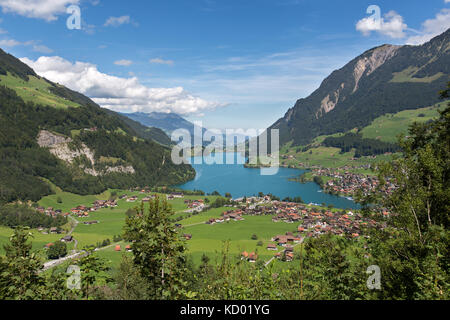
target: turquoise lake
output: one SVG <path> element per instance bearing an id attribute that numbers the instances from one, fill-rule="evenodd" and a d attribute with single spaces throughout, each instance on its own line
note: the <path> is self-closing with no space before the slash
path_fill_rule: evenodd
<path id="1" fill-rule="evenodd" d="M 237 159 L 244 160 L 240 154 L 228 154 L 228 157 L 234 156 L 234 164 L 206 164 L 205 160 L 211 160 L 213 156 L 205 157 L 194 157 L 190 161 L 197 174 L 195 179 L 177 187 L 186 190 L 201 190 L 208 194 L 217 191 L 222 195 L 229 191 L 233 198 L 254 196 L 261 192 L 265 194 L 272 194 L 282 199 L 289 197 L 293 198 L 297 196 L 301 197 L 305 203 L 310 203 L 332 205 L 338 208 L 348 209 L 354 209 L 359 207 L 356 203 L 346 198 L 323 193 L 318 185 L 312 182 L 304 184 L 294 181 L 289 181 L 289 179 L 298 177 L 305 171 L 297 169 L 279 168 L 278 172 L 274 175 L 261 175 L 260 169 L 246 169 L 242 164 L 238 164 Z M 202 161 L 202 164 L 195 164 L 196 161 Z M 222 154 L 224 160 L 226 154 Z"/>

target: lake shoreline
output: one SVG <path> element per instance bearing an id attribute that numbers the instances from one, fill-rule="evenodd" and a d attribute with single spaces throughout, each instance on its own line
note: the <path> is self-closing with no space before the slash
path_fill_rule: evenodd
<path id="1" fill-rule="evenodd" d="M 281 167 L 275 175 L 262 175 L 256 170 L 248 170 L 258 168 L 247 168 L 241 163 L 246 161 L 241 155 L 234 153 L 234 159 L 242 160 L 234 162 L 242 164 L 213 164 L 209 165 L 204 162 L 212 163 L 211 157 L 205 161 L 205 157 L 190 158 L 192 165 L 196 172 L 196 177 L 192 180 L 186 183 L 174 186 L 183 190 L 201 190 L 207 194 L 216 191 L 223 195 L 229 192 L 234 198 L 255 196 L 261 192 L 265 194 L 271 194 L 281 199 L 288 198 L 294 198 L 299 196 L 307 203 L 325 204 L 325 206 L 331 205 L 337 208 L 348 209 L 358 209 L 360 206 L 350 199 L 324 193 L 316 182 L 298 183 L 298 177 L 304 174 L 306 170 L 291 168 L 285 168 Z M 223 153 L 224 157 L 228 153 Z"/>

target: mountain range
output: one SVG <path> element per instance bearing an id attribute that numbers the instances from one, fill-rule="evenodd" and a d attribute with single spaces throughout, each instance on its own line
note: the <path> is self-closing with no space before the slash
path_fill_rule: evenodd
<path id="1" fill-rule="evenodd" d="M 163 130 L 166 134 L 170 136 L 175 130 L 180 129 L 187 129 L 193 137 L 195 125 L 181 116 L 175 113 L 152 112 L 150 113 L 136 112 L 134 113 L 123 113 L 121 114 L 148 127 L 154 127 Z"/>
<path id="2" fill-rule="evenodd" d="M 430 106 L 438 102 L 438 92 L 444 89 L 449 81 L 450 65 L 450 29 L 421 46 L 412 46 L 408 45 L 400 46 L 386 44 L 369 50 L 351 61 L 342 68 L 331 73 L 322 83 L 319 88 L 309 96 L 298 100 L 293 107 L 286 112 L 285 116 L 274 123 L 269 129 L 280 129 L 280 141 L 282 145 L 290 142 L 294 145 L 305 145 L 311 142 L 317 136 L 344 133 L 356 128 L 360 129 L 368 125 L 377 117 L 390 113 Z"/>
<path id="3" fill-rule="evenodd" d="M 121 113 L 121 115 L 140 123 L 148 128 L 148 130 L 152 130 L 152 138 L 159 141 L 163 140 L 162 136 L 158 138 L 157 134 L 154 130 L 160 129 L 170 137 L 174 131 L 178 129 L 184 129 L 188 131 L 192 138 L 192 145 L 195 145 L 194 138 L 194 133 L 196 126 L 195 124 L 174 113 L 169 113 L 153 112 L 149 113 L 138 112 L 134 113 Z M 234 145 L 234 140 L 231 136 L 228 140 L 226 134 L 222 131 L 222 141 L 228 145 Z M 249 138 L 237 133 L 238 139 L 244 139 Z M 204 146 L 210 145 L 210 142 L 206 141 L 202 142 L 203 147 Z M 207 130 L 206 128 L 202 128 L 202 132 L 204 135 Z M 168 145 L 167 140 L 169 137 L 164 138 L 165 144 Z M 217 144 L 218 147 L 222 147 L 223 144 Z"/>

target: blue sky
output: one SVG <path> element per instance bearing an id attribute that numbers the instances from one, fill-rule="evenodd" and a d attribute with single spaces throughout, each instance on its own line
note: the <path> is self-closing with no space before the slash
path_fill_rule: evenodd
<path id="1" fill-rule="evenodd" d="M 326 76 L 366 50 L 385 43 L 402 44 L 419 44 L 450 28 L 450 0 L 367 1 L 355 0 L 328 1 L 318 0 L 160 0 L 132 1 L 100 0 L 0 0 L 0 47 L 25 61 L 41 75 L 88 95 L 101 105 L 117 111 L 149 111 L 177 112 L 191 120 L 201 120 L 207 128 L 265 128 L 281 117 L 297 100 L 312 93 Z M 70 30 L 65 26 L 68 15 L 64 10 L 71 4 L 80 5 L 82 24 L 82 30 Z M 375 30 L 371 29 L 370 15 L 365 12 L 369 5 L 379 5 L 382 19 L 381 26 Z"/>

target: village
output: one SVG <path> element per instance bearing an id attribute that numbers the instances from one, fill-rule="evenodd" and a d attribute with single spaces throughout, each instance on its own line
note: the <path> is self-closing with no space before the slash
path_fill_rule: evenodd
<path id="1" fill-rule="evenodd" d="M 380 183 L 378 178 L 376 176 L 352 172 L 351 170 L 358 169 L 368 169 L 369 165 L 356 167 L 346 166 L 337 169 L 325 168 L 315 168 L 311 170 L 313 177 L 327 177 L 328 181 L 321 186 L 323 188 L 323 192 L 350 197 L 355 196 L 359 190 L 364 196 L 373 193 L 378 188 Z M 385 185 L 379 190 L 387 195 L 391 194 L 396 188 L 392 181 L 387 180 Z"/>
<path id="2" fill-rule="evenodd" d="M 265 249 L 277 252 L 281 247 L 281 251 L 274 253 L 275 258 L 288 262 L 294 260 L 293 248 L 307 237 L 317 237 L 327 233 L 339 236 L 343 236 L 355 239 L 360 237 L 364 233 L 364 229 L 370 227 L 384 228 L 386 224 L 381 224 L 372 219 L 365 218 L 359 213 L 344 210 L 340 211 L 314 207 L 310 205 L 278 201 L 272 201 L 269 196 L 257 197 L 243 198 L 232 200 L 234 209 L 223 212 L 219 218 L 211 218 L 204 223 L 212 225 L 229 221 L 241 221 L 245 220 L 244 216 L 250 216 L 271 215 L 273 223 L 281 223 L 294 224 L 297 232 L 287 232 L 283 235 L 274 235 L 271 240 L 274 243 L 269 243 Z M 249 253 L 245 251 L 241 253 L 241 259 L 251 262 L 256 262 L 258 258 L 257 253 L 253 252 Z M 389 213 L 385 211 L 381 213 L 384 217 L 388 217 Z M 192 238 L 190 234 L 188 240 Z"/>
<path id="3" fill-rule="evenodd" d="M 265 249 L 269 251 L 274 251 L 273 258 L 287 263 L 294 259 L 294 247 L 302 242 L 306 238 L 317 237 L 324 234 L 331 234 L 356 239 L 362 236 L 365 228 L 370 227 L 384 228 L 383 224 L 378 223 L 374 220 L 365 218 L 358 212 L 326 208 L 308 204 L 272 200 L 272 196 L 259 194 L 261 196 L 246 197 L 231 199 L 223 206 L 228 209 L 223 211 L 218 217 L 207 219 L 204 224 L 211 225 L 220 224 L 232 221 L 237 222 L 245 221 L 245 216 L 271 216 L 271 223 L 283 223 L 287 224 L 286 230 L 290 230 L 283 234 L 274 234 Z M 114 208 L 118 206 L 118 200 L 129 202 L 148 202 L 157 196 L 146 189 L 140 189 L 139 193 L 144 196 L 122 194 L 108 200 L 95 200 L 91 206 L 79 205 L 64 213 L 51 207 L 47 208 L 38 207 L 37 211 L 54 217 L 58 215 L 82 218 L 88 218 L 90 213 L 106 208 Z M 183 212 L 188 213 L 198 212 L 197 214 L 208 211 L 209 205 L 205 203 L 206 198 L 192 199 L 185 199 L 185 195 L 181 192 L 174 192 L 163 195 L 168 200 L 181 199 L 186 208 Z M 240 258 L 251 263 L 258 261 L 258 253 L 243 251 Z M 69 234 L 61 238 L 61 242 L 70 242 L 75 239 Z M 185 233 L 181 236 L 188 241 L 193 238 L 193 234 Z M 98 224 L 98 220 L 82 221 L 86 225 Z M 48 232 L 55 233 L 62 233 L 61 229 L 53 228 Z M 317 171 L 321 174 L 332 174 L 331 171 Z M 381 212 L 382 216 L 389 217 L 389 212 Z M 179 228 L 185 228 L 180 224 L 175 225 Z M 121 251 L 117 247 L 115 251 Z M 131 248 L 125 248 L 128 252 Z"/>

